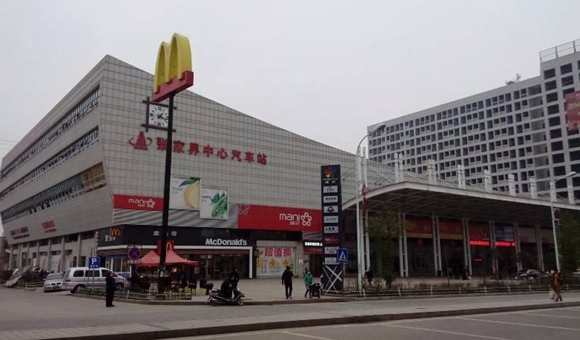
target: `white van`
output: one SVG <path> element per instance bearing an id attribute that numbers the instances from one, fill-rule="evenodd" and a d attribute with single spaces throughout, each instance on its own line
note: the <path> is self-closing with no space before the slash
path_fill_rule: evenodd
<path id="1" fill-rule="evenodd" d="M 94 288 L 106 289 L 106 284 L 105 280 L 111 271 L 105 268 L 90 269 L 89 267 L 70 267 L 65 273 L 63 279 L 63 288 L 72 292 L 77 292 L 79 289 Z M 125 286 L 126 282 L 124 278 L 114 273 L 113 272 L 116 283 L 117 289 L 121 289 Z"/>

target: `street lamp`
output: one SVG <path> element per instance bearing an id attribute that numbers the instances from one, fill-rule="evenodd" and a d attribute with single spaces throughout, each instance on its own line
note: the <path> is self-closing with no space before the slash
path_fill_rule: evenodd
<path id="1" fill-rule="evenodd" d="M 368 131 L 366 135 L 361 139 L 357 146 L 355 167 L 356 173 L 356 224 L 357 246 L 357 281 L 359 289 L 359 294 L 362 294 L 362 279 L 364 267 L 363 260 L 364 262 L 363 251 L 363 231 L 361 227 L 360 205 L 362 180 L 361 143 L 373 133 L 385 126 L 385 124 L 380 124 Z"/>
<path id="2" fill-rule="evenodd" d="M 553 233 L 554 242 L 555 250 L 556 264 L 556 268 L 559 273 L 560 267 L 558 245 L 555 220 L 554 207 L 554 202 L 556 194 L 555 193 L 555 186 L 558 181 L 569 178 L 574 176 L 578 173 L 574 171 L 569 173 L 554 180 L 550 182 L 550 203 L 551 217 Z"/>

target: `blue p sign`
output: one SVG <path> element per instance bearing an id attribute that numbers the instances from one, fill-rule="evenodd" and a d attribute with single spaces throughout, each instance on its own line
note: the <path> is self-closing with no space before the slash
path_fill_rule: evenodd
<path id="1" fill-rule="evenodd" d="M 100 258 L 98 257 L 90 257 L 89 260 L 89 268 L 91 269 L 95 269 L 100 267 Z"/>

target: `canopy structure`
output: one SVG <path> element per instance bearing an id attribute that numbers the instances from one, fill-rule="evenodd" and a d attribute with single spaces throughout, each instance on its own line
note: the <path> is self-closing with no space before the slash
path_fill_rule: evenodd
<path id="1" fill-rule="evenodd" d="M 172 250 L 168 250 L 166 254 L 166 264 L 169 265 L 183 264 L 185 265 L 198 266 L 198 261 L 194 261 L 188 260 L 183 258 L 177 254 Z M 151 250 L 151 251 L 141 258 L 136 265 L 138 266 L 159 267 L 160 257 L 155 251 Z"/>

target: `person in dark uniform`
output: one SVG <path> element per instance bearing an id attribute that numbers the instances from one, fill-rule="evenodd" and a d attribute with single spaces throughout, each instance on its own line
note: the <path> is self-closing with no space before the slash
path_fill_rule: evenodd
<path id="1" fill-rule="evenodd" d="M 106 307 L 114 307 L 113 302 L 114 295 L 116 288 L 116 283 L 113 272 L 109 272 L 106 278 Z"/>
<path id="2" fill-rule="evenodd" d="M 291 270 L 290 266 L 287 266 L 285 271 L 283 272 L 282 279 L 282 283 L 285 287 L 285 291 L 286 299 L 292 299 L 292 278 L 294 275 Z"/>

